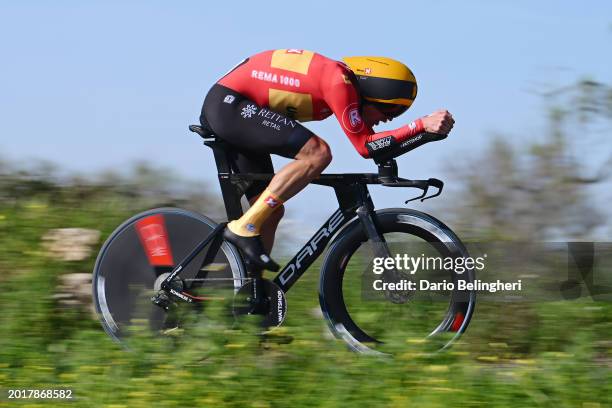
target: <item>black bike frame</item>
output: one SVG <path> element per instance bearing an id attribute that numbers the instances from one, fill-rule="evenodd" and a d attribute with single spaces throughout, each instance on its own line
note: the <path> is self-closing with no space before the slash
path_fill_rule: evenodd
<path id="1" fill-rule="evenodd" d="M 297 281 L 309 267 L 323 252 L 334 235 L 346 224 L 357 215 L 361 221 L 362 225 L 368 236 L 374 242 L 385 242 L 378 232 L 374 215 L 374 205 L 368 190 L 367 184 L 381 184 L 386 180 L 378 174 L 370 173 L 348 173 L 344 174 L 322 174 L 311 183 L 334 188 L 339 207 L 285 266 L 281 270 L 273 280 L 284 292 L 288 291 Z M 270 181 L 274 174 L 248 174 L 235 172 L 235 168 L 226 144 L 217 138 L 205 140 L 204 144 L 213 149 L 220 184 L 228 220 L 238 219 L 243 213 L 240 200 L 250 181 L 259 180 Z M 397 172 L 397 166 L 390 170 Z M 387 250 L 384 255 L 389 255 Z"/>
<path id="2" fill-rule="evenodd" d="M 374 246 L 377 256 L 390 256 L 383 237 L 378 232 L 373 204 L 367 184 L 380 184 L 393 187 L 415 187 L 423 190 L 423 194 L 418 197 L 422 200 L 440 195 L 444 183 L 437 179 L 421 180 L 408 180 L 397 177 L 397 163 L 391 158 L 383 163 L 378 163 L 379 173 L 359 173 L 323 174 L 310 183 L 334 188 L 339 207 L 286 265 L 280 271 L 273 280 L 284 292 L 288 291 L 321 254 L 338 231 L 357 215 L 370 242 L 383 244 Z M 239 219 L 243 214 L 241 199 L 252 180 L 270 181 L 275 174 L 239 173 L 231 156 L 231 147 L 208 131 L 191 125 L 191 130 L 201 135 L 204 139 L 204 144 L 213 149 L 221 189 L 228 220 Z M 211 261 L 222 242 L 221 236 L 225 223 L 220 224 L 181 261 L 173 269 L 160 287 L 187 302 L 192 302 L 196 299 L 170 288 L 170 283 L 180 272 L 191 261 L 212 241 L 205 259 Z M 431 185 L 439 189 L 437 193 L 426 198 L 427 190 Z M 440 140 L 436 136 L 432 136 L 432 140 Z"/>

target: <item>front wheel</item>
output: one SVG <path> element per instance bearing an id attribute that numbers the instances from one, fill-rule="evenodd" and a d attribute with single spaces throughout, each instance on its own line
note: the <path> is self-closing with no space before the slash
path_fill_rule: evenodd
<path id="1" fill-rule="evenodd" d="M 331 246 L 323 263 L 319 294 L 321 307 L 334 336 L 343 339 L 355 352 L 393 354 L 405 350 L 407 346 L 424 343 L 428 349 L 439 350 L 447 347 L 461 336 L 469 324 L 475 305 L 475 294 L 474 290 L 458 289 L 459 280 L 473 284 L 475 277 L 474 270 L 460 267 L 469 254 L 457 236 L 445 225 L 431 216 L 414 210 L 402 209 L 388 209 L 375 212 L 377 227 L 385 242 L 375 245 L 386 245 L 388 257 L 394 259 L 385 265 L 373 243 L 369 241 L 357 218 L 344 229 Z"/>

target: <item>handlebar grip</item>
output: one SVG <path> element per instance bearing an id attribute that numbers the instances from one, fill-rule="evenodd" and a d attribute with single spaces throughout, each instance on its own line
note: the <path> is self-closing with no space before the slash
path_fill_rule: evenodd
<path id="1" fill-rule="evenodd" d="M 444 185 L 444 182 L 436 178 L 429 178 L 428 180 L 428 184 L 439 189 L 442 189 Z"/>

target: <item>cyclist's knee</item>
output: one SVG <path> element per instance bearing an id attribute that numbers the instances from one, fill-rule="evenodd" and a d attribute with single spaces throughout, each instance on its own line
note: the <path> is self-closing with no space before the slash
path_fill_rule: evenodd
<path id="1" fill-rule="evenodd" d="M 329 165 L 332 159 L 331 149 L 327 143 L 322 139 L 314 135 L 303 148 L 296 157 L 296 159 L 307 161 L 314 171 L 319 173 Z"/>
<path id="2" fill-rule="evenodd" d="M 332 156 L 331 150 L 329 146 L 323 139 L 319 139 L 321 142 L 320 149 L 318 155 L 318 162 L 321 171 L 327 167 L 331 162 L 333 157 Z"/>

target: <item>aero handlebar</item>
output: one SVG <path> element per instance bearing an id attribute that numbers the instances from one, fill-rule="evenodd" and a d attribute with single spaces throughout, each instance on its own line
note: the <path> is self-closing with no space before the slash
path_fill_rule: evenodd
<path id="1" fill-rule="evenodd" d="M 437 141 L 445 139 L 448 135 L 425 132 L 401 142 L 396 148 L 390 151 L 380 155 L 373 158 L 376 163 L 379 164 L 404 154 L 405 153 L 423 145 L 430 142 Z"/>

